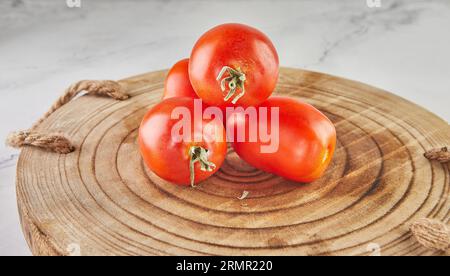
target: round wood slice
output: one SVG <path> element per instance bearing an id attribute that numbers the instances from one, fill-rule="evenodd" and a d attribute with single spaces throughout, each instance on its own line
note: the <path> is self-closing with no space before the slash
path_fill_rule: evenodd
<path id="1" fill-rule="evenodd" d="M 364 84 L 328 75 L 301 70 L 283 68 L 275 94 L 298 98 L 314 105 L 326 114 L 335 123 L 338 134 L 338 147 L 332 164 L 323 178 L 311 184 L 295 183 L 255 169 L 245 163 L 230 148 L 228 157 L 219 172 L 195 189 L 173 185 L 157 177 L 143 165 L 136 141 L 140 121 L 147 110 L 161 99 L 166 71 L 154 72 L 122 80 L 132 98 L 123 102 L 97 96 L 83 96 L 64 106 L 43 123 L 39 130 L 45 132 L 63 131 L 77 147 L 76 151 L 65 156 L 31 147 L 24 148 L 19 159 L 17 177 L 18 202 L 24 233 L 34 255 L 332 255 L 430 255 L 446 253 L 426 250 L 414 240 L 408 229 L 409 224 L 418 218 L 429 217 L 449 223 L 449 165 L 431 162 L 422 156 L 425 151 L 450 144 L 450 129 L 446 122 L 422 108 L 392 94 Z M 245 199 L 238 200 L 245 190 L 249 193 Z"/>

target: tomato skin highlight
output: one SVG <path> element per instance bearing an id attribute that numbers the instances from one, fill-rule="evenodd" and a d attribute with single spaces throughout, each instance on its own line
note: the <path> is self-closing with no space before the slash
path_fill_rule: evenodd
<path id="1" fill-rule="evenodd" d="M 177 97 L 164 100 L 150 109 L 144 117 L 139 130 L 139 145 L 141 154 L 146 165 L 158 176 L 170 182 L 180 185 L 190 185 L 190 158 L 189 151 L 192 146 L 200 146 L 207 150 L 208 160 L 214 164 L 215 168 L 211 171 L 202 171 L 200 163 L 195 163 L 195 183 L 201 182 L 215 173 L 220 167 L 224 161 L 227 150 L 226 137 L 224 128 L 222 122 L 218 122 L 201 118 L 194 118 L 194 99 L 186 97 Z M 172 135 L 172 129 L 179 119 L 171 119 L 171 114 L 176 107 L 186 107 L 191 113 L 191 134 L 192 140 L 184 141 L 177 141 Z M 222 130 L 222 132 L 215 132 L 206 127 L 208 124 Z M 194 141 L 195 134 L 202 137 L 201 141 Z"/>
<path id="2" fill-rule="evenodd" d="M 189 59 L 186 58 L 179 61 L 172 66 L 167 75 L 165 80 L 163 100 L 164 99 L 175 97 L 185 97 L 198 98 L 198 97 L 193 88 L 190 81 L 189 76 L 188 70 L 189 64 Z"/>
<path id="3" fill-rule="evenodd" d="M 278 55 L 275 48 L 269 38 L 257 29 L 241 24 L 230 23 L 217 26 L 203 34 L 196 43 L 191 53 L 189 67 L 189 74 L 192 85 L 196 93 L 203 101 L 212 106 L 224 107 L 237 105 L 242 106 L 253 106 L 258 105 L 271 95 L 276 85 L 279 72 L 279 62 Z M 233 98 L 224 102 L 224 92 L 221 88 L 221 82 L 217 78 L 224 66 L 228 66 L 245 74 L 245 83 L 244 81 L 245 94 L 237 100 L 236 104 L 232 103 Z M 239 87 L 235 96 L 240 93 Z"/>
<path id="4" fill-rule="evenodd" d="M 244 128 L 246 132 L 246 137 L 245 141 L 238 141 L 236 136 L 232 142 L 233 147 L 238 155 L 244 160 L 253 166 L 264 171 L 278 175 L 290 180 L 306 183 L 314 181 L 321 177 L 325 172 L 331 161 L 336 147 L 336 131 L 334 125 L 327 117 L 314 107 L 308 104 L 295 99 L 284 97 L 271 97 L 259 106 L 268 108 L 268 113 L 267 120 L 250 121 L 248 117 L 238 113 L 237 117 L 231 115 L 228 119 L 227 124 L 235 130 L 240 127 Z M 268 125 L 271 132 L 271 108 L 279 106 L 279 134 L 276 138 L 279 146 L 276 151 L 269 153 L 261 153 L 261 145 L 268 144 L 262 142 L 258 134 L 258 139 L 252 143 L 248 139 L 248 133 L 250 126 L 255 125 L 260 129 L 262 124 Z"/>

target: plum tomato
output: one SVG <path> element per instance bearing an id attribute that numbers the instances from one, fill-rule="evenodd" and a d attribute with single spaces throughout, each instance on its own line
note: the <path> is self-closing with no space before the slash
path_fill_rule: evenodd
<path id="1" fill-rule="evenodd" d="M 194 109 L 200 100 L 187 97 L 176 97 L 164 100 L 151 108 L 143 118 L 139 131 L 139 145 L 141 154 L 145 163 L 151 171 L 160 177 L 170 182 L 180 185 L 193 185 L 204 180 L 216 172 L 224 161 L 227 150 L 226 136 L 223 122 L 214 118 L 205 119 L 204 116 L 195 116 Z"/>
<path id="2" fill-rule="evenodd" d="M 198 98 L 190 82 L 188 73 L 189 59 L 186 58 L 179 61 L 175 64 L 172 67 L 169 71 L 166 78 L 164 88 L 164 94 L 163 99 L 174 97 L 185 97 Z"/>
<path id="3" fill-rule="evenodd" d="M 238 105 L 243 106 L 257 106 L 271 95 L 277 82 L 279 71 L 279 59 L 275 48 L 267 36 L 255 28 L 240 24 L 230 23 L 217 26 L 203 34 L 196 43 L 191 53 L 189 65 L 189 74 L 192 85 L 197 95 L 208 105 L 222 107 Z"/>
<path id="4" fill-rule="evenodd" d="M 248 108 L 245 112 L 236 112 L 227 119 L 227 133 L 234 149 L 241 158 L 255 167 L 267 172 L 272 173 L 297 182 L 311 182 L 321 177 L 331 162 L 336 146 L 336 131 L 332 122 L 322 113 L 311 105 L 292 98 L 282 97 L 271 97 L 260 105 L 256 110 L 258 118 L 249 116 Z M 263 148 L 269 144 L 269 136 L 265 135 L 270 132 L 270 150 Z M 251 135 L 252 131 L 260 132 L 252 140 Z M 239 130 L 243 135 L 239 138 Z M 266 110 L 265 115 L 261 112 Z"/>

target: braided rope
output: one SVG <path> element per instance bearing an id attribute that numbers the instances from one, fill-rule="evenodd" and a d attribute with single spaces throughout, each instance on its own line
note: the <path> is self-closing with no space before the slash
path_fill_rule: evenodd
<path id="1" fill-rule="evenodd" d="M 61 133 L 41 133 L 36 131 L 37 127 L 52 114 L 61 107 L 69 102 L 79 94 L 84 91 L 91 95 L 105 96 L 110 97 L 116 100 L 125 100 L 129 98 L 129 95 L 125 93 L 122 87 L 118 82 L 107 80 L 103 80 L 99 81 L 95 80 L 84 80 L 71 85 L 65 92 L 52 106 L 29 130 L 13 132 L 7 137 L 6 144 L 11 147 L 18 148 L 25 146 L 33 146 L 42 148 L 59 153 L 66 154 L 74 151 L 75 149 L 70 140 Z"/>

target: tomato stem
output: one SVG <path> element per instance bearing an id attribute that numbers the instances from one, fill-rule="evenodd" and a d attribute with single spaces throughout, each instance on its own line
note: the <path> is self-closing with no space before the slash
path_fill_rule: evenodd
<path id="1" fill-rule="evenodd" d="M 216 79 L 218 82 L 219 80 L 222 92 L 226 92 L 226 84 L 228 83 L 229 92 L 224 96 L 224 101 L 228 101 L 232 97 L 235 95 L 237 87 L 240 89 L 240 93 L 233 98 L 232 103 L 235 104 L 245 93 L 245 85 L 246 77 L 244 73 L 238 68 L 234 69 L 228 66 L 223 66 Z M 224 77 L 225 73 L 229 73 L 227 77 Z"/>
<path id="2" fill-rule="evenodd" d="M 207 172 L 213 171 L 216 167 L 216 165 L 208 160 L 208 150 L 200 146 L 191 146 L 189 150 L 190 160 L 190 179 L 191 187 L 196 187 L 195 182 L 195 164 L 196 162 L 200 162 L 201 168 L 199 168 L 203 171 L 209 171 Z"/>

